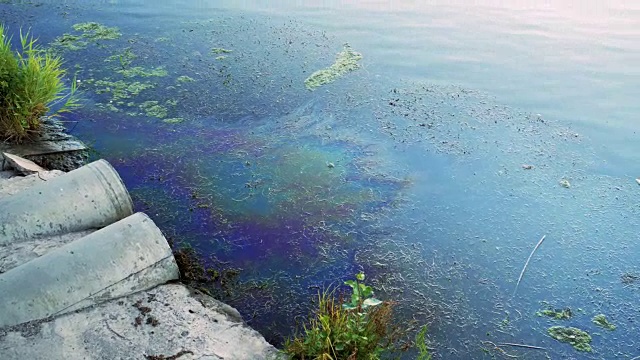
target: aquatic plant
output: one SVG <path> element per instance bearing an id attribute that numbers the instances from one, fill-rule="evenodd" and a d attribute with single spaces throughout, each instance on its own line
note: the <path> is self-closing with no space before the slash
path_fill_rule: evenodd
<path id="1" fill-rule="evenodd" d="M 176 124 L 180 123 L 184 121 L 184 118 L 166 118 L 168 119 L 163 119 L 164 124 L 165 123 L 172 124 Z"/>
<path id="2" fill-rule="evenodd" d="M 605 315 L 603 314 L 599 314 L 593 317 L 592 321 L 593 323 L 608 330 L 612 331 L 616 329 L 616 326 L 607 320 Z"/>
<path id="3" fill-rule="evenodd" d="M 233 52 L 233 50 L 226 49 L 222 48 L 214 48 L 210 51 L 214 54 L 227 54 Z"/>
<path id="4" fill-rule="evenodd" d="M 535 313 L 539 316 L 547 316 L 553 318 L 557 320 L 563 320 L 571 318 L 572 314 L 571 310 L 570 308 L 567 308 L 563 309 L 544 309 Z"/>
<path id="5" fill-rule="evenodd" d="M 378 359 L 386 350 L 393 350 L 403 332 L 392 323 L 392 311 L 394 303 L 381 301 L 373 297 L 373 289 L 363 283 L 365 277 L 364 273 L 358 273 L 354 279 L 345 282 L 351 289 L 349 301 L 345 302 L 343 296 L 336 296 L 336 289 L 326 289 L 318 294 L 318 309 L 312 316 L 308 324 L 304 325 L 302 334 L 286 341 L 283 352 L 292 359 L 331 359 L 338 360 L 347 359 L 356 360 L 365 359 L 369 360 Z M 424 333 L 420 338 L 424 345 Z"/>
<path id="6" fill-rule="evenodd" d="M 192 82 L 196 81 L 192 78 L 188 76 L 184 75 L 177 77 L 176 80 L 177 83 L 184 83 Z"/>
<path id="7" fill-rule="evenodd" d="M 13 51 L 10 44 L 11 38 L 5 35 L 4 25 L 0 26 L 0 139 L 8 141 L 21 142 L 39 134 L 41 127 L 41 119 L 49 113 L 51 108 L 64 101 L 60 107 L 48 116 L 56 116 L 79 107 L 75 80 L 68 89 L 62 80 L 66 72 L 62 67 L 62 59 L 35 45 L 37 40 L 28 34 L 20 34 L 21 51 Z"/>
<path id="8" fill-rule="evenodd" d="M 159 118 L 161 119 L 166 118 L 168 112 L 166 107 L 159 105 L 159 101 L 146 101 L 139 105 L 139 108 L 144 111 L 147 116 Z"/>
<path id="9" fill-rule="evenodd" d="M 129 68 L 124 68 L 116 70 L 116 72 L 122 75 L 126 78 L 137 77 L 153 77 L 151 76 L 159 77 L 163 77 L 168 75 L 167 70 L 162 67 L 159 67 L 151 69 L 146 69 L 139 66 Z"/>
<path id="10" fill-rule="evenodd" d="M 74 30 L 82 32 L 84 37 L 88 39 L 95 40 L 111 40 L 119 38 L 122 35 L 119 31 L 117 27 L 108 27 L 102 24 L 94 22 L 87 22 L 83 23 L 77 23 L 72 26 Z"/>
<path id="11" fill-rule="evenodd" d="M 590 345 L 592 339 L 590 335 L 586 332 L 577 328 L 572 327 L 554 326 L 548 329 L 548 334 L 555 339 L 562 342 L 568 343 L 572 346 L 577 350 L 587 352 L 593 351 Z"/>
<path id="12" fill-rule="evenodd" d="M 362 55 L 359 53 L 352 50 L 350 46 L 346 44 L 343 51 L 338 54 L 335 62 L 330 67 L 316 71 L 307 78 L 304 83 L 308 90 L 314 90 L 320 86 L 334 81 L 338 78 L 352 71 L 359 69 L 358 61 L 362 59 Z"/>
<path id="13" fill-rule="evenodd" d="M 132 82 L 126 82 L 122 80 L 112 81 L 108 79 L 95 81 L 96 91 L 97 94 L 107 93 L 111 93 L 112 97 L 111 101 L 118 103 L 125 99 L 129 99 L 134 96 L 137 96 L 141 92 L 147 89 L 154 88 L 155 84 L 146 82 L 144 83 L 138 81 Z"/>
<path id="14" fill-rule="evenodd" d="M 103 61 L 108 62 L 113 62 L 118 61 L 119 64 L 121 69 L 126 69 L 137 57 L 130 48 L 126 48 L 123 52 L 119 54 L 115 54 L 108 57 Z"/>
<path id="15" fill-rule="evenodd" d="M 122 35 L 117 27 L 110 27 L 94 22 L 88 22 L 84 23 L 78 23 L 73 25 L 73 29 L 81 34 L 72 34 L 66 33 L 61 36 L 56 38 L 52 45 L 54 47 L 74 51 L 83 49 L 88 46 L 90 41 L 107 40 L 112 40 L 120 38 Z"/>
<path id="16" fill-rule="evenodd" d="M 418 350 L 418 355 L 415 360 L 431 360 L 431 355 L 425 341 L 426 339 L 427 326 L 425 324 L 421 329 L 416 335 L 415 340 L 416 347 Z"/>

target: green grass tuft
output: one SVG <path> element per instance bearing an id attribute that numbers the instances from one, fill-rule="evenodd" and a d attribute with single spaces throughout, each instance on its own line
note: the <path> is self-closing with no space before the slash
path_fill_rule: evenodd
<path id="1" fill-rule="evenodd" d="M 383 354 L 388 351 L 407 350 L 399 346 L 400 338 L 406 333 L 394 324 L 392 315 L 394 303 L 375 299 L 372 295 L 372 288 L 363 284 L 364 274 L 360 273 L 356 276 L 356 280 L 344 282 L 352 288 L 352 294 L 348 302 L 343 301 L 343 296 L 336 296 L 336 289 L 326 289 L 318 294 L 318 307 L 316 311 L 304 326 L 302 334 L 286 341 L 283 352 L 291 359 L 374 360 L 380 359 Z"/>
<path id="2" fill-rule="evenodd" d="M 39 134 L 42 117 L 48 115 L 53 116 L 76 109 L 79 105 L 74 80 L 70 89 L 66 88 L 62 80 L 66 72 L 62 67 L 62 59 L 36 46 L 36 40 L 28 34 L 20 34 L 21 51 L 13 51 L 11 47 L 11 38 L 5 35 L 4 25 L 0 26 L 0 141 L 23 142 Z M 51 107 L 63 101 L 62 105 L 55 113 L 49 114 Z"/>

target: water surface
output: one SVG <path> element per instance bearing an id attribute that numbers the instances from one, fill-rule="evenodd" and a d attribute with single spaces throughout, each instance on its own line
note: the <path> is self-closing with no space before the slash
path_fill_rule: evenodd
<path id="1" fill-rule="evenodd" d="M 29 26 L 45 45 L 65 33 L 77 34 L 71 25 L 91 20 L 120 29 L 121 39 L 90 42 L 84 50 L 61 50 L 71 71 L 81 82 L 87 105 L 69 119 L 69 130 L 88 142 L 120 171 L 140 211 L 146 211 L 173 241 L 198 249 L 214 267 L 240 269 L 231 286 L 218 293 L 275 345 L 293 333 L 297 322 L 305 318 L 317 288 L 346 280 L 359 270 L 365 271 L 380 298 L 398 300 L 398 317 L 411 326 L 429 325 L 429 338 L 437 359 L 477 359 L 507 356 L 488 342 L 536 345 L 547 350 L 504 347 L 507 354 L 532 359 L 563 358 L 630 359 L 638 355 L 639 277 L 638 196 L 637 116 L 640 112 L 640 5 L 622 1 L 590 2 L 559 1 L 535 6 L 528 2 L 389 2 L 215 2 L 76 1 L 2 4 L 0 12 L 12 32 Z M 303 82 L 314 71 L 329 66 L 346 43 L 363 55 L 362 68 L 311 93 Z M 593 353 L 582 353 L 547 336 L 547 328 L 554 325 L 576 326 L 593 335 Z M 561 321 L 535 315 L 542 308 L 572 309 L 573 318 Z M 147 84 L 135 96 L 115 97 L 117 82 Z M 126 76 L 120 70 L 136 67 L 166 70 L 166 76 Z M 534 255 L 514 296 L 515 284 L 531 251 L 543 234 L 547 238 Z M 601 312 L 618 327 L 613 333 L 595 326 L 590 320 Z M 162 119 L 151 109 L 167 111 Z"/>

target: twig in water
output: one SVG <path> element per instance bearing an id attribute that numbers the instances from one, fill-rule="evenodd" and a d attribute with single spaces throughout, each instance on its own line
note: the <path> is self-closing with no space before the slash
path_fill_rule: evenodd
<path id="1" fill-rule="evenodd" d="M 493 342 L 485 340 L 486 341 L 481 341 L 482 344 L 486 346 L 488 344 L 492 345 L 494 348 L 494 350 L 496 350 L 500 352 L 503 355 L 509 358 L 517 358 L 520 356 L 508 354 L 505 350 L 501 348 Z"/>
<path id="2" fill-rule="evenodd" d="M 536 245 L 530 254 L 521 272 L 514 290 L 513 297 L 516 293 L 518 289 L 518 287 L 522 279 L 528 265 L 533 255 L 538 248 L 544 240 L 546 236 L 545 234 Z"/>
<path id="3" fill-rule="evenodd" d="M 501 343 L 498 345 L 505 346 L 509 346 L 526 348 L 531 349 L 547 350 L 546 348 L 542 347 L 535 346 L 523 344 L 511 343 Z"/>

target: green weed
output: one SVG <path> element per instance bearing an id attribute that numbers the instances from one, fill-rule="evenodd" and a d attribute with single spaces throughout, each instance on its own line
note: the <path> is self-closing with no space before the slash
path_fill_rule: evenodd
<path id="1" fill-rule="evenodd" d="M 426 337 L 427 327 L 423 326 L 420 331 L 416 334 L 415 343 L 418 350 L 418 356 L 415 360 L 431 360 L 431 356 L 428 348 L 426 344 Z"/>
<path id="2" fill-rule="evenodd" d="M 351 289 L 351 294 L 348 301 L 344 301 L 344 297 L 336 295 L 336 288 L 324 290 L 318 294 L 318 308 L 309 321 L 303 328 L 303 333 L 285 342 L 283 353 L 292 359 L 353 360 L 377 360 L 386 351 L 396 350 L 400 338 L 404 333 L 398 326 L 394 324 L 392 315 L 394 303 L 387 301 L 381 301 L 373 297 L 373 289 L 363 283 L 365 277 L 363 273 L 358 273 L 355 279 L 345 282 Z"/>
<path id="3" fill-rule="evenodd" d="M 20 34 L 21 51 L 12 51 L 11 46 L 11 38 L 5 35 L 5 26 L 0 25 L 0 139 L 5 141 L 22 142 L 38 134 L 41 127 L 41 119 L 49 113 L 51 107 L 63 103 L 56 111 L 48 116 L 55 116 L 73 110 L 79 106 L 76 90 L 76 82 L 73 81 L 70 88 L 65 87 L 62 79 L 65 74 L 60 57 L 36 46 L 36 40 L 28 34 Z"/>

